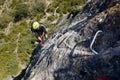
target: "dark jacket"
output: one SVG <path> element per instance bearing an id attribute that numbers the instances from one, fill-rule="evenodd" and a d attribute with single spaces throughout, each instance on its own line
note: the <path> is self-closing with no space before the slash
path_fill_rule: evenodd
<path id="1" fill-rule="evenodd" d="M 47 33 L 45 26 L 42 24 L 40 24 L 39 29 L 35 30 L 34 30 L 32 26 L 31 29 L 32 32 L 36 37 L 37 38 L 42 35 L 43 31 L 46 35 Z"/>

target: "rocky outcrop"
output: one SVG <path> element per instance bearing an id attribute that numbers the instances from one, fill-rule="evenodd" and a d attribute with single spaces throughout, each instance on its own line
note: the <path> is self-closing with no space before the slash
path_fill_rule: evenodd
<path id="1" fill-rule="evenodd" d="M 113 80 L 119 80 L 120 68 L 120 1 L 118 0 L 92 0 L 84 6 L 82 11 L 75 17 L 69 25 L 67 24 L 64 26 L 56 33 L 45 42 L 45 46 L 42 48 L 36 47 L 36 48 L 33 53 L 34 54 L 31 59 L 31 62 L 26 71 L 26 73 L 23 79 L 24 80 L 95 80 L 99 77 L 103 75 L 105 76 L 109 76 Z M 94 37 L 97 31 L 101 30 L 100 31 L 102 32 L 95 37 Z M 94 38 L 94 42 L 91 48 L 90 47 L 91 43 Z M 91 49 L 97 52 L 97 54 L 92 51 Z"/>

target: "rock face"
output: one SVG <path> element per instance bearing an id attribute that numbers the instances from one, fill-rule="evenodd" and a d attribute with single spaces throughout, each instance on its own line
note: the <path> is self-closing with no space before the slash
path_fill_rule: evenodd
<path id="1" fill-rule="evenodd" d="M 95 80 L 99 77 L 104 75 L 109 77 L 113 80 L 120 80 L 119 73 L 120 75 L 120 0 L 92 0 L 84 6 L 81 12 L 76 15 L 76 16 L 69 25 L 67 24 L 60 29 L 60 30 L 47 40 L 44 47 L 40 49 L 41 48 L 37 47 L 36 48 L 33 53 L 34 54 L 31 59 L 31 62 L 27 69 L 24 78 L 23 76 L 23 80 Z M 100 31 L 98 30 L 102 31 L 95 37 L 94 37 L 97 31 Z M 93 41 L 93 44 L 90 49 L 90 46 L 92 41 Z M 94 50 L 95 52 L 92 51 Z"/>

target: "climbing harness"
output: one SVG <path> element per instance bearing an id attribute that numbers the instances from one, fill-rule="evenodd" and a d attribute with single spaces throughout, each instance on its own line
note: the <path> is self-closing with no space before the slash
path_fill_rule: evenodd
<path id="1" fill-rule="evenodd" d="M 103 32 L 100 30 L 98 30 L 95 35 L 90 45 L 90 47 L 91 51 L 95 54 L 98 54 L 98 52 L 97 52 L 93 49 L 93 45 L 95 41 L 98 34 Z"/>

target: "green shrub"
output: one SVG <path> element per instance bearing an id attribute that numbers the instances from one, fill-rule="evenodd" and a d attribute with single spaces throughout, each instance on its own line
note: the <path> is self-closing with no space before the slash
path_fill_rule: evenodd
<path id="1" fill-rule="evenodd" d="M 0 17 L 0 29 L 2 29 L 6 28 L 9 22 L 12 21 L 12 17 L 6 14 L 5 14 L 1 16 Z"/>
<path id="2" fill-rule="evenodd" d="M 18 73 L 19 69 L 18 65 L 18 61 L 15 55 L 16 54 L 10 53 L 4 53 L 6 52 L 0 54 L 0 61 L 1 59 L 0 64 L 0 79 L 3 80 L 3 78 L 6 78 L 8 74 L 9 75 L 16 75 Z"/>
<path id="3" fill-rule="evenodd" d="M 37 19 L 35 20 L 39 20 L 44 17 L 42 16 L 45 16 L 45 13 L 41 13 L 36 15 Z"/>
<path id="4" fill-rule="evenodd" d="M 62 14 L 63 12 L 62 13 L 62 8 L 58 8 L 56 11 L 57 13 Z"/>
<path id="5" fill-rule="evenodd" d="M 12 4 L 10 5 L 12 9 L 13 8 L 18 4 L 21 3 L 21 0 L 12 0 Z"/>
<path id="6" fill-rule="evenodd" d="M 15 13 L 15 19 L 14 20 L 15 22 L 20 21 L 20 20 L 29 16 L 29 10 L 27 5 L 25 4 L 17 4 L 15 10 L 16 10 Z"/>
<path id="7" fill-rule="evenodd" d="M 37 14 L 44 13 L 45 8 L 46 6 L 45 7 L 45 2 L 40 0 L 38 0 L 35 5 L 34 3 L 33 6 L 30 11 L 31 13 L 30 12 L 31 16 L 36 16 Z"/>
<path id="8" fill-rule="evenodd" d="M 62 1 L 64 0 L 54 0 L 53 4 L 54 3 L 55 4 L 50 5 L 50 9 L 48 8 L 49 11 L 51 8 L 56 9 L 54 8 L 59 7 L 57 11 L 59 13 L 67 14 L 65 13 L 70 12 L 75 8 L 72 7 L 76 6 L 80 6 L 84 4 L 87 0 L 68 0 L 70 1 L 66 0 Z M 53 12 L 53 11 L 52 10 L 52 12 Z"/>
<path id="9" fill-rule="evenodd" d="M 54 12 L 55 8 L 53 6 L 49 6 L 47 10 L 47 12 Z"/>
<path id="10" fill-rule="evenodd" d="M 51 35 L 57 31 L 57 28 L 55 26 L 51 26 L 48 30 L 48 35 Z"/>
<path id="11" fill-rule="evenodd" d="M 51 15 L 53 16 L 49 16 L 47 19 L 47 20 L 52 21 L 58 18 L 56 17 L 58 16 Z"/>
<path id="12" fill-rule="evenodd" d="M 19 25 L 15 25 L 16 29 L 15 27 L 13 31 L 15 35 L 16 34 L 20 33 L 20 37 L 18 47 L 19 45 L 18 49 L 18 53 L 19 59 L 20 59 L 22 64 L 24 65 L 28 64 L 30 60 L 30 56 L 34 48 L 33 44 L 31 44 L 32 37 L 33 38 L 35 37 L 32 36 L 31 29 L 24 20 L 22 21 L 21 21 Z M 11 35 L 13 35 L 12 33 Z M 16 35 L 15 37 L 17 37 Z"/>
<path id="13" fill-rule="evenodd" d="M 50 21 L 46 21 L 44 24 L 46 28 L 50 28 L 52 25 L 50 25 Z"/>
<path id="14" fill-rule="evenodd" d="M 5 36 L 5 35 L 1 30 L 0 32 L 0 40 L 2 40 Z"/>
<path id="15" fill-rule="evenodd" d="M 3 5 L 5 1 L 6 0 L 0 0 L 0 5 Z"/>

